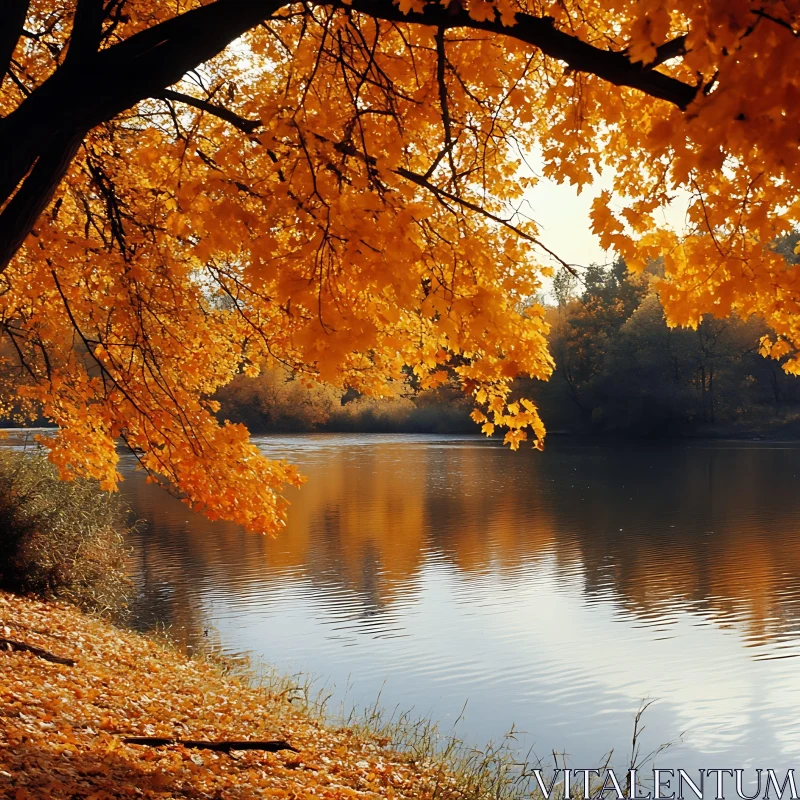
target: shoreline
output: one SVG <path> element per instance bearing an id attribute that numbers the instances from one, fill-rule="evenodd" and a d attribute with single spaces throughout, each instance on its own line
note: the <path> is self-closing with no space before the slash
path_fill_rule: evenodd
<path id="1" fill-rule="evenodd" d="M 723 425 L 645 432 L 623 429 L 575 430 L 554 428 L 547 430 L 546 438 L 550 440 L 597 444 L 629 444 L 633 443 L 650 444 L 704 441 L 800 442 L 800 423 L 793 425 L 779 425 L 760 428 L 743 428 Z M 502 437 L 496 434 L 492 437 L 486 436 L 476 426 L 462 430 L 410 430 L 394 428 L 342 429 L 321 428 L 312 430 L 278 429 L 252 431 L 251 436 L 255 438 L 272 437 L 327 435 L 354 436 L 445 436 L 459 438 L 476 438 L 483 440 L 502 442 Z M 0 437 L 25 433 L 35 434 L 57 432 L 56 426 L 23 427 L 5 427 L 0 423 Z"/>
<path id="2" fill-rule="evenodd" d="M 161 643 L 88 615 L 67 604 L 30 599 L 0 592 L 0 637 L 28 644 L 73 664 L 51 662 L 31 651 L 0 649 L 0 796 L 23 800 L 42 798 L 204 798 L 320 797 L 329 798 L 410 798 L 462 796 L 455 776 L 445 773 L 441 763 L 390 749 L 388 740 L 357 727 L 335 727 L 292 705 L 285 691 L 253 686 L 214 663 L 189 658 Z M 284 740 L 296 750 L 218 752 L 175 744 L 153 747 L 124 743 L 123 738 L 136 736 L 188 740 Z"/>

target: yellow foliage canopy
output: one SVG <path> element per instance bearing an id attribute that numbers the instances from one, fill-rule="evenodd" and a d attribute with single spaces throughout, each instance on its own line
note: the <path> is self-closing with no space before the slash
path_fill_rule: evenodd
<path id="1" fill-rule="evenodd" d="M 778 336 L 763 352 L 784 356 L 800 344 L 798 271 L 769 245 L 800 221 L 797 175 L 800 4 L 793 2 L 672 3 L 649 0 L 337 0 L 290 3 L 273 0 L 181 0 L 7 0 L 0 11 L 0 324 L 4 339 L 3 407 L 44 414 L 60 426 L 50 452 L 65 474 L 87 474 L 116 485 L 116 438 L 131 446 L 154 478 L 172 484 L 193 508 L 261 530 L 275 530 L 284 516 L 281 486 L 301 480 L 292 466 L 263 458 L 240 426 L 217 424 L 211 395 L 236 375 L 276 361 L 305 376 L 380 397 L 413 370 L 423 386 L 435 386 L 451 368 L 476 402 L 475 419 L 488 434 L 499 426 L 513 449 L 529 436 L 540 447 L 545 430 L 531 401 L 509 402 L 510 383 L 520 373 L 546 379 L 552 370 L 543 308 L 528 303 L 553 265 L 570 269 L 540 242 L 536 224 L 523 214 L 527 152 L 541 152 L 547 177 L 584 186 L 604 167 L 615 173 L 614 194 L 601 194 L 593 210 L 594 231 L 635 269 L 661 257 L 667 273 L 659 292 L 672 324 L 696 325 L 703 313 L 762 315 Z M 686 232 L 661 226 L 663 210 L 681 190 L 690 195 Z"/>

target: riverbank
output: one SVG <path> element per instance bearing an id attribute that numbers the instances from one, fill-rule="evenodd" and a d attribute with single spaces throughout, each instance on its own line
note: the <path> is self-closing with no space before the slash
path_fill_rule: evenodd
<path id="1" fill-rule="evenodd" d="M 331 798 L 414 798 L 466 796 L 444 792 L 450 782 L 432 762 L 418 763 L 410 756 L 396 753 L 357 729 L 327 727 L 307 713 L 294 708 L 285 693 L 250 686 L 212 663 L 188 659 L 165 645 L 84 614 L 70 605 L 36 601 L 0 592 L 0 638 L 25 643 L 74 664 L 54 663 L 32 652 L 0 648 L 0 797 L 27 800 L 38 798 L 214 798 L 314 797 Z M 135 736 L 190 740 L 283 740 L 296 749 L 276 752 L 244 751 L 218 752 L 175 745 L 154 747 L 125 744 L 122 739 Z"/>

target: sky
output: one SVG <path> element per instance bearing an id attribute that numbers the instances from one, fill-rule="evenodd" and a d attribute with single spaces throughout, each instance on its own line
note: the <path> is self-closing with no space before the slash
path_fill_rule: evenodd
<path id="1" fill-rule="evenodd" d="M 585 266 L 610 263 L 614 257 L 614 252 L 603 250 L 597 237 L 591 231 L 590 211 L 593 200 L 605 189 L 611 191 L 613 184 L 613 173 L 604 171 L 591 185 L 586 187 L 579 193 L 577 187 L 566 184 L 559 184 L 540 176 L 538 184 L 527 192 L 525 214 L 533 218 L 540 227 L 540 241 L 569 263 Z M 666 224 L 677 229 L 683 228 L 689 195 L 679 195 L 662 216 Z M 548 263 L 546 255 L 541 263 Z"/>
<path id="2" fill-rule="evenodd" d="M 613 254 L 602 249 L 597 238 L 591 231 L 591 222 L 589 214 L 593 200 L 612 181 L 599 178 L 591 187 L 585 187 L 579 195 L 576 187 L 565 184 L 558 184 L 542 177 L 533 189 L 528 190 L 526 199 L 529 205 L 528 213 L 540 225 L 540 241 L 568 262 L 587 266 L 592 263 L 603 264 L 613 259 Z"/>

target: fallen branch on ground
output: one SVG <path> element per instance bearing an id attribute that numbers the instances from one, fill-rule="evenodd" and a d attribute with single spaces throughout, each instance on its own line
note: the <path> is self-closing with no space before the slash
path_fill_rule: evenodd
<path id="1" fill-rule="evenodd" d="M 188 748 L 197 748 L 229 753 L 233 750 L 261 750 L 271 752 L 276 752 L 280 750 L 290 750 L 294 752 L 300 752 L 285 741 L 252 741 L 246 740 L 238 741 L 223 740 L 219 741 L 185 740 L 171 738 L 149 737 L 128 737 L 123 739 L 123 743 L 155 747 L 166 745 L 181 745 Z"/>
<path id="2" fill-rule="evenodd" d="M 6 646 L 9 650 L 30 652 L 42 659 L 55 663 L 62 664 L 73 667 L 76 663 L 73 659 L 56 655 L 38 647 L 22 642 L 6 638 L 0 637 L 0 647 Z"/>

